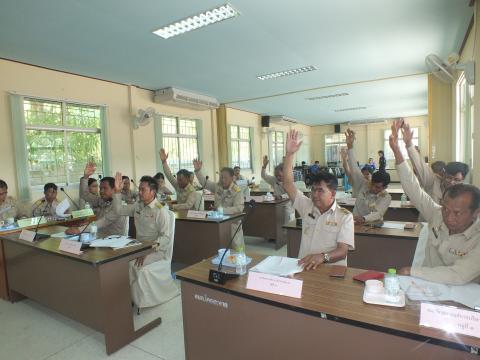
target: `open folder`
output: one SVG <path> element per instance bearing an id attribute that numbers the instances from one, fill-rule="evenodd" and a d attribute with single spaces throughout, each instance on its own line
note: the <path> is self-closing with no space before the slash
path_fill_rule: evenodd
<path id="1" fill-rule="evenodd" d="M 303 267 L 298 264 L 298 259 L 279 256 L 268 256 L 268 257 L 249 270 L 251 271 L 264 273 L 273 275 L 282 276 L 289 276 L 303 271 Z"/>

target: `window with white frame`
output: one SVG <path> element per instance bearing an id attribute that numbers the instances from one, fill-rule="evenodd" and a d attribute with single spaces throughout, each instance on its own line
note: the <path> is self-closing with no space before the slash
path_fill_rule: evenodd
<path id="1" fill-rule="evenodd" d="M 474 128 L 473 113 L 474 109 L 473 104 L 474 90 L 474 86 L 467 83 L 464 72 L 462 72 L 456 84 L 456 160 L 460 161 L 472 166 L 474 153 L 473 152 L 473 134 Z"/>
<path id="2" fill-rule="evenodd" d="M 388 166 L 389 167 L 393 167 L 395 158 L 389 144 L 389 138 L 391 134 L 391 130 L 387 128 L 384 132 L 384 153 Z M 412 141 L 413 145 L 418 147 L 419 143 L 419 128 L 410 128 L 413 132 L 413 136 Z M 400 148 L 404 158 L 409 159 L 407 151 L 405 146 L 401 145 Z M 399 143 L 403 143 L 403 136 L 401 130 L 399 132 Z"/>
<path id="3" fill-rule="evenodd" d="M 345 134 L 341 133 L 337 133 L 333 134 L 325 134 L 325 157 L 327 164 L 332 163 L 341 163 L 341 148 L 346 146 L 346 139 Z"/>
<path id="4" fill-rule="evenodd" d="M 46 183 L 51 182 L 58 184 L 78 183 L 80 178 L 83 174 L 85 165 L 89 161 L 93 161 L 97 167 L 97 174 L 104 175 L 104 158 L 102 150 L 102 107 L 32 98 L 23 98 L 23 115 L 25 127 L 25 139 L 28 181 L 31 187 L 42 186 Z"/>
<path id="5" fill-rule="evenodd" d="M 195 158 L 199 158 L 198 134 L 197 121 L 190 119 L 184 119 L 177 117 L 173 117 L 163 116 L 161 120 L 162 138 L 162 146 L 168 154 L 168 164 L 172 172 L 175 173 L 181 169 L 194 170 L 193 165 L 193 161 Z"/>
<path id="6" fill-rule="evenodd" d="M 285 137 L 283 131 L 270 131 L 270 166 L 274 167 L 282 162 L 285 151 Z"/>
<path id="7" fill-rule="evenodd" d="M 230 161 L 232 167 L 237 166 L 243 169 L 252 169 L 251 152 L 251 129 L 248 127 L 243 127 L 235 125 L 230 125 L 230 139 L 231 143 L 230 152 L 231 156 Z"/>

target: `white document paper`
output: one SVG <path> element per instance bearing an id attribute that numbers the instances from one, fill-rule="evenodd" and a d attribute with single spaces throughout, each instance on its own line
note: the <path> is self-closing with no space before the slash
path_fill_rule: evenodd
<path id="1" fill-rule="evenodd" d="M 60 217 L 63 217 L 70 216 L 65 214 L 65 212 L 69 209 L 70 205 L 70 203 L 66 197 L 64 200 L 63 200 L 57 205 L 56 210 L 56 215 Z"/>
<path id="2" fill-rule="evenodd" d="M 253 271 L 269 274 L 280 276 L 289 276 L 303 271 L 303 267 L 298 264 L 298 259 L 279 256 L 269 256 L 254 267 L 249 270 Z"/>
<path id="3" fill-rule="evenodd" d="M 128 236 L 112 236 L 102 239 L 93 240 L 90 244 L 90 247 L 103 247 L 118 248 L 122 248 L 126 246 L 128 244 L 133 241 L 132 239 L 127 237 Z"/>
<path id="4" fill-rule="evenodd" d="M 404 223 L 398 223 L 385 221 L 382 227 L 390 229 L 398 229 L 403 230 L 405 225 Z"/>
<path id="5" fill-rule="evenodd" d="M 421 301 L 454 301 L 462 304 L 468 307 L 473 308 L 480 306 L 480 285 L 478 284 L 471 283 L 463 285 L 449 285 L 432 282 L 409 276 L 399 276 L 400 281 L 400 285 L 410 300 Z"/>

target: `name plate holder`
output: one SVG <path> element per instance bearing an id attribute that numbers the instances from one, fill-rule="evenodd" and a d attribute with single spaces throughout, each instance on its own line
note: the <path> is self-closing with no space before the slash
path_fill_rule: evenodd
<path id="1" fill-rule="evenodd" d="M 420 321 L 418 325 L 440 329 L 452 333 L 462 334 L 475 337 L 480 339 L 480 312 L 469 310 L 456 308 L 451 306 L 433 304 L 429 303 L 422 303 L 420 311 Z"/>
<path id="2" fill-rule="evenodd" d="M 30 242 L 34 242 L 36 234 L 34 231 L 32 231 L 24 229 L 25 230 L 22 230 L 19 236 L 19 239 L 22 240 Z"/>
<path id="3" fill-rule="evenodd" d="M 41 225 L 47 223 L 47 219 L 43 216 L 44 217 L 36 217 L 24 219 L 21 219 L 17 220 L 18 227 L 21 228 L 40 225 L 39 224 L 39 220 Z"/>
<path id="4" fill-rule="evenodd" d="M 69 253 L 77 255 L 81 255 L 83 253 L 81 250 L 82 243 L 79 241 L 74 241 L 65 239 L 61 239 L 58 250 Z"/>
<path id="5" fill-rule="evenodd" d="M 73 219 L 86 217 L 93 216 L 94 214 L 93 209 L 89 208 L 85 209 L 84 209 L 72 211 L 72 217 Z"/>
<path id="6" fill-rule="evenodd" d="M 295 279 L 277 276 L 258 272 L 250 271 L 248 277 L 246 288 L 248 289 L 270 293 L 278 295 L 287 296 L 297 298 L 301 298 L 302 289 L 303 285 L 303 281 Z"/>
<path id="7" fill-rule="evenodd" d="M 187 214 L 187 218 L 205 219 L 207 218 L 208 214 L 208 212 L 206 211 L 188 210 Z"/>

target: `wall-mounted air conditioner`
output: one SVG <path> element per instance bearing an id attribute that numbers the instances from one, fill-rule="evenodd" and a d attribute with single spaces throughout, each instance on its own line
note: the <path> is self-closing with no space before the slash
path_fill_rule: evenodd
<path id="1" fill-rule="evenodd" d="M 170 87 L 162 89 L 155 91 L 154 102 L 162 104 L 182 107 L 197 110 L 209 110 L 218 108 L 219 104 L 218 100 L 212 97 Z"/>
<path id="2" fill-rule="evenodd" d="M 270 118 L 270 122 L 275 124 L 286 125 L 290 125 L 297 124 L 297 122 L 295 119 L 287 117 L 288 116 L 279 115 L 275 115 L 277 116 L 271 116 Z"/>

